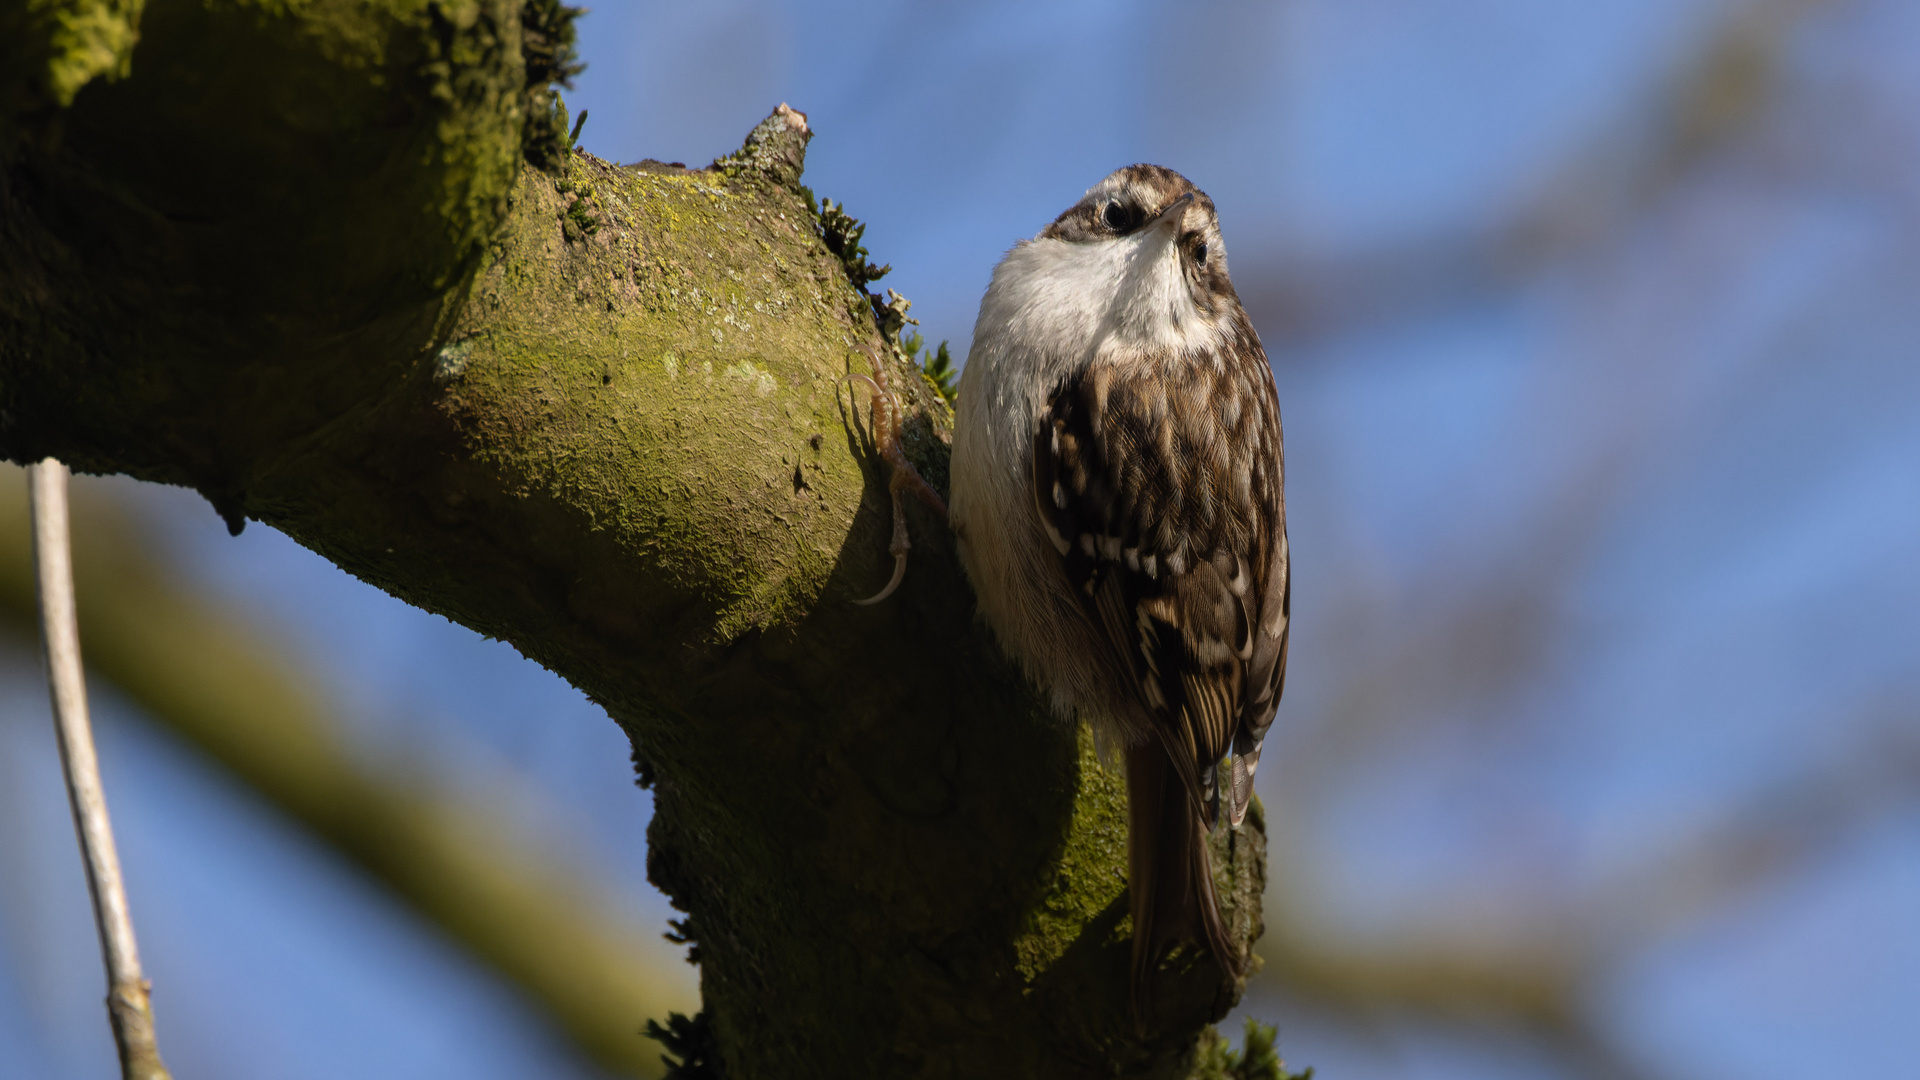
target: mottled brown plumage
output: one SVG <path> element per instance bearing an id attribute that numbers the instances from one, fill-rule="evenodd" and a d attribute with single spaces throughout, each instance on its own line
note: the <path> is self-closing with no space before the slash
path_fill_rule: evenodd
<path id="1" fill-rule="evenodd" d="M 986 621 L 1061 710 L 1085 713 L 1107 741 L 1127 748 L 1136 1009 L 1147 1009 L 1152 972 L 1173 944 L 1191 937 L 1202 941 L 1230 977 L 1245 963 L 1227 935 L 1214 893 L 1205 840 L 1225 801 L 1232 826 L 1244 818 L 1262 742 L 1280 697 L 1286 659 L 1289 595 L 1280 418 L 1268 360 L 1230 282 L 1213 203 L 1176 172 L 1145 165 L 1119 170 L 1001 263 L 984 300 L 960 394 L 953 471 L 953 519 Z"/>

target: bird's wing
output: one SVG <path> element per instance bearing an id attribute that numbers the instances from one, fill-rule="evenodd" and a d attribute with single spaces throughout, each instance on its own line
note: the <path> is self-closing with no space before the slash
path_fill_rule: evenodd
<path id="1" fill-rule="evenodd" d="M 1243 700 L 1240 721 L 1234 736 L 1231 767 L 1231 823 L 1237 827 L 1244 819 L 1252 792 L 1252 784 L 1267 731 L 1271 724 L 1284 688 L 1290 624 L 1289 546 L 1283 519 L 1280 525 L 1277 542 L 1269 553 L 1269 567 L 1256 624 L 1253 652 L 1246 680 L 1253 691 Z"/>
<path id="2" fill-rule="evenodd" d="M 1243 817 L 1260 744 L 1277 703 L 1285 654 L 1287 583 L 1278 409 L 1265 356 L 1249 328 L 1239 347 L 1152 361 L 1097 362 L 1052 392 L 1034 436 L 1035 507 L 1071 583 L 1123 669 L 1132 672 L 1138 697 L 1187 790 L 1207 823 L 1214 821 L 1221 793 L 1217 765 L 1231 752 L 1234 757 L 1229 795 L 1234 822 Z"/>

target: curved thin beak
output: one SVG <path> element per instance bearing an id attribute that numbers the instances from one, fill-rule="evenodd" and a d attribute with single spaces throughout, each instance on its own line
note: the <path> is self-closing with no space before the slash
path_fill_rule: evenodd
<path id="1" fill-rule="evenodd" d="M 1189 191 L 1176 198 L 1149 223 L 1148 228 L 1157 228 L 1172 223 L 1176 223 L 1182 215 L 1186 207 L 1194 201 L 1194 193 Z"/>

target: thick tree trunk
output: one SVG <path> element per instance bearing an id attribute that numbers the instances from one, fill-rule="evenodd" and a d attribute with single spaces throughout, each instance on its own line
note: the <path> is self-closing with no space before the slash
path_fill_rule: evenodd
<path id="1" fill-rule="evenodd" d="M 1196 949 L 1161 1003 L 1159 1029 L 1139 1038 L 1128 1020 L 1124 788 L 1078 733 L 1049 717 L 971 617 L 972 599 L 942 524 L 910 507 L 915 553 L 900 593 L 873 609 L 849 604 L 887 579 L 888 494 L 842 376 L 882 358 L 909 400 L 908 451 L 938 486 L 945 465 L 945 407 L 875 325 L 872 308 L 824 242 L 799 177 L 808 131 L 798 113 L 776 111 L 737 154 L 704 171 L 615 165 L 553 148 L 545 75 L 522 56 L 548 43 L 552 6 L 496 0 L 287 4 L 180 0 L 36 7 L 0 0 L 0 62 L 0 453 L 197 487 L 230 521 L 263 520 L 397 596 L 509 642 L 594 696 L 632 736 L 642 777 L 656 786 L 652 877 L 691 914 L 711 1038 L 729 1076 L 1182 1076 L 1202 1027 L 1231 1004 Z M 1215 836 L 1216 869 L 1237 937 L 1258 935 L 1265 841 L 1257 811 L 1243 830 Z M 73 32 L 116 17 L 140 36 L 106 34 Z"/>

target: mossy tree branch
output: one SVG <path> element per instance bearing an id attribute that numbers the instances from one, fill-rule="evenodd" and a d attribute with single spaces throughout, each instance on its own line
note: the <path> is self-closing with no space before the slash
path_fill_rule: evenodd
<path id="1" fill-rule="evenodd" d="M 148 0 L 127 78 L 82 86 L 69 107 L 12 108 L 0 136 L 0 452 L 196 487 L 235 525 L 248 516 L 272 524 L 371 583 L 514 645 L 587 691 L 632 735 L 643 778 L 657 785 L 651 876 L 689 912 L 702 963 L 707 1025 L 728 1072 L 738 1076 L 1182 1075 L 1204 1025 L 1230 1005 L 1196 955 L 1161 1003 L 1161 1028 L 1138 1037 L 1127 1020 L 1123 789 L 1078 735 L 1049 718 L 971 618 L 972 600 L 943 528 L 914 509 L 915 560 L 899 594 L 876 609 L 850 605 L 887 577 L 888 498 L 840 379 L 880 358 L 909 392 L 908 451 L 937 484 L 944 475 L 944 404 L 900 357 L 823 238 L 799 177 L 809 132 L 799 114 L 780 110 L 712 170 L 615 166 L 577 152 L 522 169 L 528 125 L 555 121 L 527 87 L 525 12 L 509 1 L 281 3 Z M 1216 836 L 1217 865 L 1236 934 L 1258 935 L 1265 843 L 1257 813 L 1244 831 Z"/>

